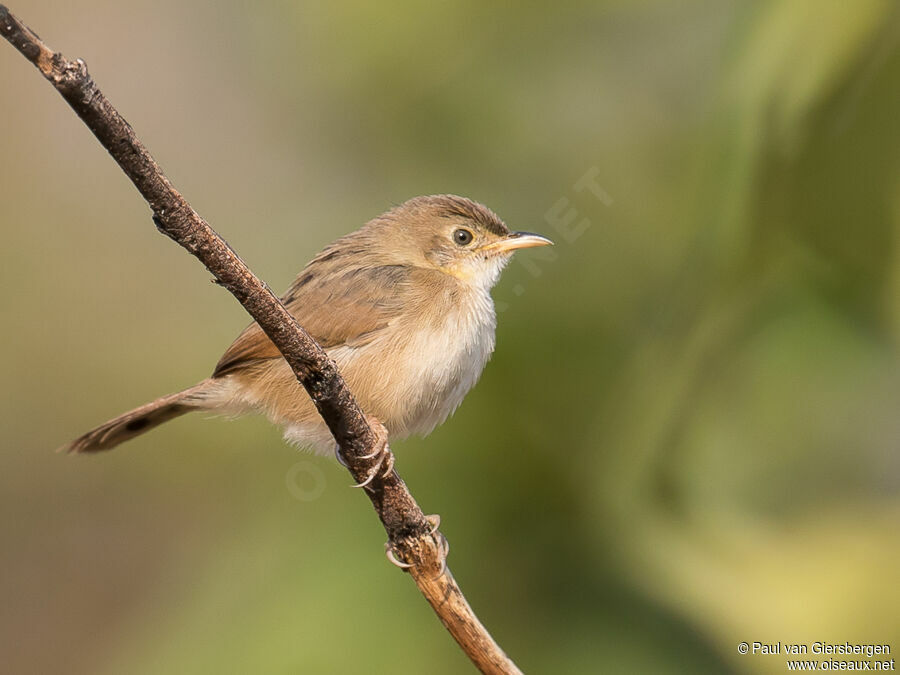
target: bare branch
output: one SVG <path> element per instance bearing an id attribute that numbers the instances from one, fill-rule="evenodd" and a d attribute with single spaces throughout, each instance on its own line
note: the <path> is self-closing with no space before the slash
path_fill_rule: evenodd
<path id="1" fill-rule="evenodd" d="M 328 356 L 220 236 L 200 217 L 174 188 L 129 125 L 95 85 L 83 60 L 70 61 L 48 47 L 36 34 L 0 4 L 0 33 L 14 46 L 49 80 L 120 166 L 150 206 L 158 229 L 197 257 L 217 279 L 218 283 L 230 291 L 279 349 L 329 427 L 356 482 L 362 481 L 369 475 L 373 460 L 368 459 L 385 430 L 372 428 Z M 446 541 L 427 519 L 395 470 L 376 476 L 365 489 L 389 537 L 390 550 L 406 564 L 409 572 L 443 623 L 476 666 L 484 673 L 520 673 L 518 667 L 506 656 L 474 614 L 445 564 Z"/>

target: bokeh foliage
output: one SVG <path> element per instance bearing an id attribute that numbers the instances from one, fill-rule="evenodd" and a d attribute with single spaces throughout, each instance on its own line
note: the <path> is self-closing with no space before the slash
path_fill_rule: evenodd
<path id="1" fill-rule="evenodd" d="M 96 79 L 193 203 L 273 288 L 282 288 L 321 246 L 389 206 L 416 194 L 454 191 L 486 202 L 516 228 L 544 232 L 559 241 L 552 253 L 522 252 L 495 292 L 500 310 L 497 352 L 480 383 L 451 421 L 428 438 L 396 443 L 399 469 L 426 510 L 441 513 L 453 548 L 449 561 L 481 618 L 526 672 L 785 672 L 783 658 L 738 655 L 740 640 L 899 642 L 900 370 L 900 12 L 890 0 L 745 2 L 391 3 L 25 2 L 11 7 L 57 49 L 86 59 Z M 298 455 L 263 421 L 180 420 L 103 457 L 60 458 L 51 449 L 116 412 L 202 378 L 247 319 L 195 262 L 155 233 L 142 201 L 59 98 L 13 50 L 0 44 L 0 218 L 4 239 L 2 454 L 0 460 L 0 647 L 7 672 L 133 673 L 308 672 L 467 672 L 468 666 L 408 581 L 381 558 L 382 533 L 365 500 L 333 462 Z"/>

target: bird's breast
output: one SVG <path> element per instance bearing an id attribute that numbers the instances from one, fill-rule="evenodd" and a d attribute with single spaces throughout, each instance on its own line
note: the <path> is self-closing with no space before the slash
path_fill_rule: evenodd
<path id="1" fill-rule="evenodd" d="M 493 303 L 488 292 L 479 291 L 459 293 L 440 308 L 432 307 L 423 309 L 431 316 L 427 317 L 420 312 L 412 312 L 401 318 L 374 343 L 354 352 L 332 354 L 367 413 L 375 415 L 386 425 L 392 437 L 401 438 L 412 434 L 425 435 L 446 419 L 459 405 L 478 379 L 494 348 L 496 321 Z"/>

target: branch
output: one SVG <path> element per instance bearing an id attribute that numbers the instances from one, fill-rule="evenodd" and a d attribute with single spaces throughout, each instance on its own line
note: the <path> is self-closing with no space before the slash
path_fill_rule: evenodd
<path id="1" fill-rule="evenodd" d="M 221 237 L 201 218 L 175 189 L 129 125 L 95 85 L 82 60 L 70 61 L 52 50 L 22 22 L 0 4 L 0 33 L 42 72 L 99 140 L 149 204 L 158 229 L 198 258 L 223 286 L 232 293 L 279 349 L 329 427 L 356 482 L 363 482 L 373 467 L 371 456 L 386 433 L 383 427 L 374 428 L 356 402 L 331 359 Z M 424 514 L 397 473 L 392 469 L 389 474 L 376 476 L 365 489 L 387 533 L 391 549 L 408 566 L 408 571 L 448 631 L 482 673 L 521 673 L 475 616 L 445 563 L 446 541 Z"/>

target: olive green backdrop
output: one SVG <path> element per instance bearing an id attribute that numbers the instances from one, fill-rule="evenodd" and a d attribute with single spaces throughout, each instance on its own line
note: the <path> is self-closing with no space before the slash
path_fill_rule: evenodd
<path id="1" fill-rule="evenodd" d="M 785 673 L 785 658 L 738 654 L 740 641 L 900 643 L 900 413 L 900 12 L 890 1 L 524 3 L 503 8 L 483 3 L 77 2 L 19 0 L 10 7 L 55 48 L 86 60 L 95 78 L 192 203 L 274 289 L 282 290 L 317 249 L 395 203 L 424 193 L 453 192 L 484 201 L 513 227 L 551 235 L 555 249 L 520 253 L 494 292 L 500 311 L 496 355 L 458 413 L 430 437 L 395 444 L 399 470 L 427 512 L 439 512 L 453 547 L 449 562 L 480 617 L 523 670 L 534 673 Z M 248 318 L 197 262 L 155 231 L 144 203 L 95 140 L 33 68 L 4 42 L 0 47 L 0 317 L 0 655 L 9 673 L 460 673 L 472 670 L 406 576 L 384 560 L 382 530 L 367 502 L 336 462 L 293 451 L 263 420 L 183 418 L 107 455 L 57 456 L 53 449 L 110 416 L 204 377 Z"/>

